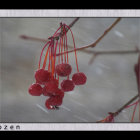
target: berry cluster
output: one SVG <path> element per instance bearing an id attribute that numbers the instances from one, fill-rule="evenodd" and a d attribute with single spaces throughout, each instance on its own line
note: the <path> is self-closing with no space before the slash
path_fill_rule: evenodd
<path id="1" fill-rule="evenodd" d="M 56 109 L 62 104 L 64 96 L 64 93 L 67 92 L 74 90 L 76 84 L 77 85 L 81 85 L 85 84 L 87 79 L 84 73 L 80 72 L 79 71 L 77 59 L 75 43 L 73 34 L 69 26 L 65 24 L 61 24 L 60 26 L 54 34 L 53 36 L 48 38 L 49 41 L 46 43 L 42 50 L 40 57 L 38 69 L 35 73 L 35 77 L 36 83 L 32 84 L 29 88 L 29 93 L 33 96 L 39 96 L 43 94 L 44 96 L 48 96 L 49 97 L 46 101 L 45 106 L 49 109 Z M 66 34 L 69 29 L 70 31 L 72 36 L 75 52 L 75 57 L 77 69 L 77 73 L 72 74 L 72 79 L 69 78 L 70 75 L 72 71 L 72 67 L 69 63 L 68 53 L 67 38 L 67 34 Z M 47 49 L 42 68 L 40 68 L 41 62 L 42 57 L 44 50 L 47 46 Z M 61 83 L 59 87 L 60 80 L 59 77 L 66 77 Z M 48 66 L 46 70 L 46 65 L 48 61 Z M 59 55 L 58 56 L 55 54 L 59 53 Z"/>

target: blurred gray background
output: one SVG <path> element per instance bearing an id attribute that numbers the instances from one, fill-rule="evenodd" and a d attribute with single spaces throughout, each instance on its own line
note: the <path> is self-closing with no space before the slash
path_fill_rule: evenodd
<path id="1" fill-rule="evenodd" d="M 87 76 L 87 83 L 83 86 L 76 87 L 74 91 L 66 93 L 62 105 L 59 110 L 47 110 L 44 105 L 46 97 L 42 96 L 38 97 L 34 97 L 28 94 L 28 88 L 34 81 L 34 71 L 37 70 L 40 53 L 44 43 L 40 42 L 20 39 L 19 35 L 25 35 L 42 38 L 46 39 L 54 33 L 59 26 L 60 21 L 68 24 L 72 22 L 75 18 L 0 18 L 0 59 L 1 63 L 0 72 L 1 70 L 0 79 L 0 122 L 95 122 L 102 119 L 108 115 L 108 112 L 114 112 L 134 96 L 137 94 L 137 87 L 135 74 L 133 68 L 134 64 L 137 62 L 138 54 L 118 55 L 102 55 L 97 57 L 91 65 L 87 64 L 93 55 L 82 52 L 77 52 L 80 71 L 85 73 Z M 101 51 L 118 50 L 134 50 L 136 46 L 140 46 L 140 18 L 123 18 L 104 38 L 95 48 L 89 48 L 86 50 L 97 50 Z M 72 28 L 74 34 L 77 47 L 85 46 L 95 41 L 117 18 L 80 18 Z M 132 108 L 124 110 L 119 116 L 115 118 L 115 122 L 130 122 L 132 114 L 133 106 Z M 69 56 L 70 62 L 73 68 L 73 73 L 76 72 L 74 53 L 70 53 Z M 135 118 L 135 122 L 138 122 L 138 112 L 136 112 Z M 72 45 L 71 38 L 68 45 Z"/>

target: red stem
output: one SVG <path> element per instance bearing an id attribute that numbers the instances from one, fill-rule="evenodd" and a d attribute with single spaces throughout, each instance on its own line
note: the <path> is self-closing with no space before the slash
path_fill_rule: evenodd
<path id="1" fill-rule="evenodd" d="M 44 46 L 41 53 L 39 63 L 39 70 L 40 68 L 41 60 L 43 52 L 47 45 L 53 41 L 51 40 L 52 41 L 48 41 Z M 56 31 L 53 36 L 54 37 L 61 27 L 61 25 Z"/>
<path id="2" fill-rule="evenodd" d="M 126 108 L 128 108 L 138 103 L 140 100 L 136 101 L 136 102 L 125 107 Z"/>
<path id="3" fill-rule="evenodd" d="M 61 46 L 60 44 L 61 48 L 61 53 L 63 53 L 63 36 L 61 39 Z M 61 60 L 63 64 L 63 55 L 61 55 Z"/>
<path id="4" fill-rule="evenodd" d="M 133 122 L 136 110 L 136 108 L 138 103 L 136 103 L 136 105 L 135 105 L 132 117 L 131 122 Z"/>
<path id="5" fill-rule="evenodd" d="M 74 46 L 75 54 L 76 64 L 77 68 L 77 72 L 79 72 L 78 64 L 76 51 L 75 41 L 74 38 L 73 33 L 69 26 L 65 24 L 64 25 L 70 30 L 72 37 Z"/>
<path id="6" fill-rule="evenodd" d="M 65 35 L 66 37 L 66 50 L 68 51 L 67 38 L 67 34 Z M 67 53 L 67 63 L 69 63 L 68 52 Z"/>
<path id="7" fill-rule="evenodd" d="M 67 38 L 67 33 L 65 28 L 64 26 L 64 31 L 66 40 L 66 52 L 63 53 L 67 54 L 67 65 L 69 63 L 68 56 L 68 52 L 67 51 L 68 51 Z"/>
<path id="8" fill-rule="evenodd" d="M 50 48 L 49 50 L 49 60 L 48 71 L 51 72 L 50 67 Z"/>
<path id="9" fill-rule="evenodd" d="M 54 67 L 55 69 L 56 59 L 56 53 L 58 44 L 58 40 L 57 39 L 55 47 L 55 51 L 54 62 Z"/>
<path id="10" fill-rule="evenodd" d="M 46 47 L 50 42 L 49 40 L 44 46 L 41 52 L 39 63 L 38 69 L 39 68 L 40 70 L 40 66 L 42 57 L 43 52 Z"/>
<path id="11" fill-rule="evenodd" d="M 51 51 L 51 67 L 52 79 L 54 75 L 54 59 L 53 61 L 54 57 L 53 59 L 54 55 L 53 52 L 54 46 L 54 42 L 52 42 Z"/>
<path id="12" fill-rule="evenodd" d="M 64 53 L 65 52 L 66 48 L 66 39 L 64 34 Z M 64 56 L 65 60 L 64 58 L 66 64 L 66 53 L 65 53 L 64 54 Z"/>
<path id="13" fill-rule="evenodd" d="M 56 31 L 53 36 L 54 38 L 56 34 L 61 28 L 61 25 Z"/>
<path id="14" fill-rule="evenodd" d="M 59 54 L 60 52 L 61 43 L 61 39 L 60 37 L 59 46 Z M 58 60 L 58 64 L 60 64 L 60 57 L 62 56 L 59 56 Z"/>
<path id="15" fill-rule="evenodd" d="M 45 69 L 47 60 L 48 54 L 50 48 L 50 44 L 49 46 L 46 53 L 43 65 L 43 67 L 41 68 Z"/>

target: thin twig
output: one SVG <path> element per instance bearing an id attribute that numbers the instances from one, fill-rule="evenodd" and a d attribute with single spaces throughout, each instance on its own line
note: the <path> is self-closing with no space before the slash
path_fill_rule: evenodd
<path id="1" fill-rule="evenodd" d="M 34 37 L 23 35 L 21 35 L 20 38 L 28 40 L 39 41 L 43 42 L 47 42 L 49 40 L 47 39 L 42 39 Z M 75 18 L 69 25 L 70 28 L 74 26 L 74 24 L 79 20 L 79 16 L 78 18 Z M 58 39 L 58 37 L 62 34 L 60 34 L 57 36 L 54 37 Z M 65 30 L 68 31 L 70 29 Z"/>
<path id="2" fill-rule="evenodd" d="M 131 122 L 133 122 L 136 110 L 138 102 L 137 102 L 134 107 L 132 118 L 131 117 Z"/>
<path id="3" fill-rule="evenodd" d="M 120 51 L 92 51 L 92 53 L 99 55 L 109 55 L 107 54 L 112 55 L 116 54 L 119 55 L 117 54 L 121 55 L 124 54 L 122 55 L 127 54 L 131 54 L 135 53 L 133 54 L 138 53 L 140 52 L 140 50 L 128 50 L 124 51 L 126 50 L 122 50 Z"/>
<path id="4" fill-rule="evenodd" d="M 125 54 L 131 53 L 135 53 L 139 52 L 135 50 L 133 51 L 103 51 L 99 52 L 95 51 L 85 50 L 85 48 L 94 47 L 98 44 L 105 35 L 121 20 L 121 18 L 119 18 L 106 30 L 105 30 L 103 34 L 93 43 L 89 45 L 78 48 L 76 48 L 76 51 L 81 51 L 86 53 L 93 54 L 93 53 L 96 54 L 112 54 L 110 53 L 115 54 L 123 54 L 127 53 Z M 28 36 L 24 35 L 19 36 L 23 39 L 36 41 L 47 42 L 47 41 L 48 40 L 44 39 L 33 37 Z M 77 18 L 70 24 L 68 25 L 71 27 L 77 22 L 79 18 Z M 75 49 L 65 52 L 64 53 L 67 53 L 67 52 L 70 53 L 75 51 Z M 62 54 L 64 54 L 62 53 L 58 54 L 55 55 L 58 56 Z M 68 47 L 73 48 L 73 47 L 68 45 Z"/>
<path id="5" fill-rule="evenodd" d="M 113 55 L 111 54 L 115 55 L 113 54 L 119 55 L 117 54 L 121 55 L 126 54 L 131 54 L 140 53 L 140 51 L 138 48 L 134 50 L 123 50 L 109 51 L 94 51 L 90 50 L 80 49 L 79 51 L 89 54 L 98 55 Z M 20 36 L 22 39 L 35 41 L 44 42 L 44 43 L 48 41 L 45 39 L 40 38 L 36 37 L 29 36 L 23 35 Z M 74 48 L 72 46 L 68 45 L 69 48 Z"/>
<path id="6" fill-rule="evenodd" d="M 138 49 L 134 50 L 129 50 L 123 51 L 125 50 L 117 51 L 93 51 L 87 52 L 85 53 L 93 54 L 93 57 L 90 59 L 89 64 L 93 63 L 94 58 L 95 60 L 95 55 L 97 57 L 99 55 L 119 55 L 132 54 L 140 53 L 140 50 Z M 87 51 L 86 49 L 85 51 Z"/>
<path id="7" fill-rule="evenodd" d="M 98 56 L 96 55 L 117 55 L 115 54 L 120 55 L 131 54 L 140 53 L 140 50 L 138 49 L 134 50 L 129 50 L 123 51 L 125 50 L 117 51 L 90 51 L 90 53 L 94 54 L 93 55 L 91 59 L 89 60 L 89 64 L 92 64 L 94 59 Z M 89 52 L 85 52 L 88 53 L 89 53 Z M 95 58 L 95 56 L 96 56 L 96 57 Z"/>
<path id="8" fill-rule="evenodd" d="M 105 34 L 106 36 L 108 32 L 112 30 L 111 29 L 121 20 L 121 18 L 117 18 L 117 19 L 109 28 L 105 30 L 103 34 L 93 43 L 89 45 L 78 48 L 65 52 L 58 54 L 56 54 L 56 56 L 61 55 L 65 53 L 70 53 L 75 51 L 76 50 L 77 51 L 85 49 L 85 48 L 94 47 L 105 37 Z"/>
<path id="9" fill-rule="evenodd" d="M 125 104 L 121 107 L 115 112 L 113 113 L 114 117 L 118 115 L 121 111 L 125 109 L 126 107 L 127 106 L 139 97 L 139 95 L 134 96 L 132 99 L 131 99 Z"/>
<path id="10" fill-rule="evenodd" d="M 20 35 L 20 39 L 21 38 L 25 40 L 30 40 L 35 41 L 44 42 L 44 43 L 48 41 L 47 39 L 43 39 L 35 37 L 33 37 L 25 35 Z"/>
<path id="11" fill-rule="evenodd" d="M 140 53 L 140 51 L 138 48 L 134 50 L 123 50 L 109 51 L 98 51 L 86 50 L 82 49 L 78 50 L 88 54 L 99 55 L 109 55 L 107 54 L 111 55 L 114 54 L 112 55 L 116 54 L 119 55 L 117 54 L 121 55 L 126 54 L 131 54 Z M 36 37 L 29 36 L 23 35 L 19 36 L 23 39 L 28 40 L 36 41 L 43 42 L 47 42 L 47 40 L 45 39 L 40 38 Z M 73 48 L 73 47 L 68 45 L 69 48 Z"/>
<path id="12" fill-rule="evenodd" d="M 88 54 L 92 54 L 95 55 L 93 54 L 98 55 L 110 55 L 114 54 L 112 55 L 116 54 L 119 55 L 117 54 L 121 55 L 126 54 L 131 54 L 140 53 L 140 51 L 137 47 L 135 50 L 121 50 L 117 51 L 119 50 L 113 51 L 98 51 L 86 50 L 82 47 L 76 49 L 76 50 L 78 49 L 78 51 L 81 51 Z M 35 41 L 44 42 L 44 43 L 48 41 L 45 39 L 34 37 L 23 35 L 19 36 L 23 39 Z M 117 20 L 115 21 L 117 22 L 113 22 L 116 24 L 111 24 L 114 26 L 109 26 L 112 28 L 108 28 L 107 31 L 110 29 L 111 29 L 119 22 L 120 18 Z M 79 18 L 77 18 L 68 26 L 71 26 L 71 28 L 74 24 Z M 73 48 L 73 47 L 68 45 L 69 48 Z M 68 52 L 72 52 L 75 50 L 71 50 Z M 92 46 L 92 45 L 88 45 L 84 47 L 91 46 Z M 58 54 L 56 55 L 60 55 L 62 54 Z M 98 42 L 97 40 L 96 43 Z"/>
<path id="13" fill-rule="evenodd" d="M 79 19 L 79 17 L 78 17 L 74 19 L 69 25 L 70 29 Z"/>
<path id="14" fill-rule="evenodd" d="M 105 122 L 106 118 L 107 119 L 111 114 L 113 118 L 117 116 L 117 114 L 118 116 L 120 112 L 121 114 L 122 110 L 123 110 L 130 104 L 140 96 L 138 95 L 135 96 L 131 99 L 125 104 L 121 107 L 115 112 L 114 113 L 110 112 L 109 113 L 110 115 L 104 119 L 99 121 L 95 121 L 98 123 Z"/>

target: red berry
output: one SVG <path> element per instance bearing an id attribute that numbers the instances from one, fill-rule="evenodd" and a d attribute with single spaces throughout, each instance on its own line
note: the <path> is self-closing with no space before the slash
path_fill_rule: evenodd
<path id="1" fill-rule="evenodd" d="M 51 100 L 51 104 L 55 106 L 60 106 L 62 104 L 63 98 L 59 96 L 53 96 L 49 99 Z"/>
<path id="2" fill-rule="evenodd" d="M 44 88 L 43 89 L 44 92 L 43 93 L 47 95 L 49 95 L 50 93 L 50 95 L 56 92 L 58 88 L 58 81 L 54 79 L 55 80 L 52 80 L 46 83 Z"/>
<path id="3" fill-rule="evenodd" d="M 59 84 L 57 79 L 53 79 L 50 81 L 53 81 L 57 86 L 57 88 Z"/>
<path id="4" fill-rule="evenodd" d="M 87 78 L 84 73 L 80 72 L 73 74 L 72 79 L 75 85 L 82 85 L 86 83 Z"/>
<path id="5" fill-rule="evenodd" d="M 61 86 L 62 90 L 66 92 L 71 91 L 73 90 L 75 86 L 72 80 L 63 80 L 61 84 Z"/>
<path id="6" fill-rule="evenodd" d="M 36 71 L 35 74 L 35 78 L 37 83 L 44 84 L 50 80 L 51 78 L 51 73 L 44 69 L 40 69 Z"/>
<path id="7" fill-rule="evenodd" d="M 59 96 L 63 98 L 64 97 L 64 93 L 61 89 L 57 89 L 57 92 L 56 90 L 55 95 Z"/>
<path id="8" fill-rule="evenodd" d="M 33 84 L 30 86 L 28 91 L 31 95 L 36 96 L 40 96 L 42 93 L 42 88 L 38 83 L 34 83 L 36 84 Z"/>
<path id="9" fill-rule="evenodd" d="M 50 99 L 46 100 L 45 105 L 47 109 L 55 109 L 54 106 L 52 106 L 49 100 Z"/>
<path id="10" fill-rule="evenodd" d="M 64 99 L 59 96 L 51 96 L 50 98 L 46 100 L 45 105 L 48 109 L 55 109 L 54 106 L 60 106 L 62 103 L 62 99 Z"/>
<path id="11" fill-rule="evenodd" d="M 71 66 L 70 65 L 65 63 L 66 64 L 58 64 L 56 67 L 56 73 L 60 76 L 64 77 L 70 75 L 72 70 Z"/>
<path id="12" fill-rule="evenodd" d="M 51 96 L 52 94 L 53 93 L 49 93 L 46 91 L 46 87 L 44 86 L 42 90 L 43 95 L 46 96 Z"/>

